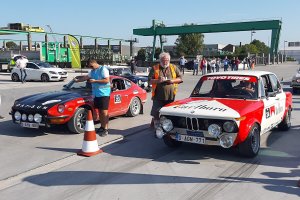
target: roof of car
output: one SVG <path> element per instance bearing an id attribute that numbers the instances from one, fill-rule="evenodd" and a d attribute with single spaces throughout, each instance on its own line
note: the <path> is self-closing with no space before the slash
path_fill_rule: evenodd
<path id="1" fill-rule="evenodd" d="M 207 76 L 216 75 L 235 75 L 235 76 L 239 75 L 250 76 L 254 76 L 259 77 L 266 74 L 274 74 L 274 73 L 266 71 L 262 71 L 248 70 L 245 70 L 241 71 L 232 71 L 218 72 L 206 74 Z"/>

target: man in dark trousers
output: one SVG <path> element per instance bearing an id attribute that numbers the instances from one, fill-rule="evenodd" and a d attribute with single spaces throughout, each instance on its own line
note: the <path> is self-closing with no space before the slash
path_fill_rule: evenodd
<path id="1" fill-rule="evenodd" d="M 174 101 L 175 100 L 175 96 L 177 92 L 178 84 L 182 82 L 181 75 L 179 70 L 176 65 L 170 64 L 170 54 L 165 52 L 164 52 L 159 55 L 160 60 L 160 64 L 154 65 L 151 69 L 148 76 L 148 80 L 152 85 L 152 96 L 153 104 L 151 112 L 151 116 L 153 117 L 151 124 L 153 125 L 156 130 L 159 124 L 159 110 L 164 106 Z"/>

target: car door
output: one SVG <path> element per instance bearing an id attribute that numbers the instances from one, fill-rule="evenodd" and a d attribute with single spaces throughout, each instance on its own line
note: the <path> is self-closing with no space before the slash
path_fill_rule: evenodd
<path id="1" fill-rule="evenodd" d="M 33 63 L 29 62 L 28 64 L 27 62 L 26 68 L 27 78 L 25 79 L 30 80 L 40 80 L 39 71 L 40 68 L 36 65 Z"/>
<path id="2" fill-rule="evenodd" d="M 269 75 L 271 84 L 274 92 L 275 102 L 275 116 L 277 124 L 278 124 L 282 121 L 285 110 L 286 95 L 284 92 L 278 79 L 274 74 L 271 74 Z"/>
<path id="3" fill-rule="evenodd" d="M 263 116 L 261 124 L 261 134 L 262 134 L 270 130 L 276 126 L 278 121 L 278 118 L 276 114 L 276 107 L 278 104 L 279 100 L 273 87 L 271 81 L 270 77 L 268 74 L 261 76 L 260 83 L 260 94 L 264 104 Z"/>
<path id="4" fill-rule="evenodd" d="M 128 107 L 129 102 L 128 97 L 128 90 L 125 84 L 125 80 L 120 78 L 115 78 L 111 80 L 112 87 L 112 91 L 110 96 L 110 100 L 109 113 L 112 113 L 109 115 L 113 116 L 126 112 Z"/>

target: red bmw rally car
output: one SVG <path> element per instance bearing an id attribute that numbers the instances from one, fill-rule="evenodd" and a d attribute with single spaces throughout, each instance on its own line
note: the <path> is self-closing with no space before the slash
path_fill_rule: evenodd
<path id="1" fill-rule="evenodd" d="M 216 145 L 228 148 L 236 146 L 241 154 L 248 157 L 253 157 L 258 154 L 260 147 L 260 136 L 273 128 L 277 127 L 281 130 L 288 130 L 291 126 L 292 96 L 291 92 L 284 92 L 275 74 L 270 72 L 258 71 L 238 71 L 234 72 L 221 72 L 205 75 L 200 79 L 189 98 L 174 102 L 164 107 L 160 111 L 160 127 L 157 128 L 156 133 L 159 138 L 163 138 L 165 144 L 171 147 L 177 147 L 183 142 L 210 145 Z"/>
<path id="2" fill-rule="evenodd" d="M 23 127 L 29 128 L 50 127 L 51 125 L 66 124 L 71 132 L 78 133 L 83 133 L 88 110 L 92 110 L 94 121 L 99 121 L 98 109 L 95 109 L 91 90 L 91 84 L 88 82 L 74 82 L 73 80 L 64 86 L 62 91 L 58 91 L 36 94 L 17 99 L 12 107 L 11 113 L 13 122 L 19 124 Z M 110 98 L 110 103 L 108 112 L 110 117 L 125 115 L 134 117 L 143 112 L 143 105 L 146 101 L 147 97 L 147 92 L 128 79 L 116 76 L 110 76 L 111 86 L 112 84 L 112 90 Z"/>

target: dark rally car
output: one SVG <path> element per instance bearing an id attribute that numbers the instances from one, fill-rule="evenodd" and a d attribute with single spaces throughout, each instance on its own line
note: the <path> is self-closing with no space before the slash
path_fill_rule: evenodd
<path id="1" fill-rule="evenodd" d="M 151 86 L 148 82 L 148 77 L 146 76 L 132 74 L 131 70 L 128 67 L 124 66 L 110 66 L 108 67 L 110 75 L 114 75 L 124 77 L 130 80 L 138 85 L 142 88 L 146 90 L 147 92 L 151 92 Z"/>
<path id="2" fill-rule="evenodd" d="M 49 127 L 53 125 L 67 124 L 70 131 L 76 133 L 83 133 L 88 110 L 92 110 L 94 121 L 99 121 L 98 109 L 94 109 L 93 97 L 91 91 L 91 85 L 88 81 L 84 82 L 74 82 L 73 80 L 63 87 L 62 91 L 58 91 L 35 94 L 18 99 L 15 101 L 10 113 L 12 116 L 13 123 L 17 123 L 26 128 L 30 128 Z M 143 112 L 143 105 L 146 101 L 147 97 L 147 92 L 131 81 L 125 78 L 116 76 L 110 76 L 110 79 L 112 87 L 112 91 L 110 96 L 109 115 L 110 117 L 121 116 L 119 115 L 136 116 Z"/>

